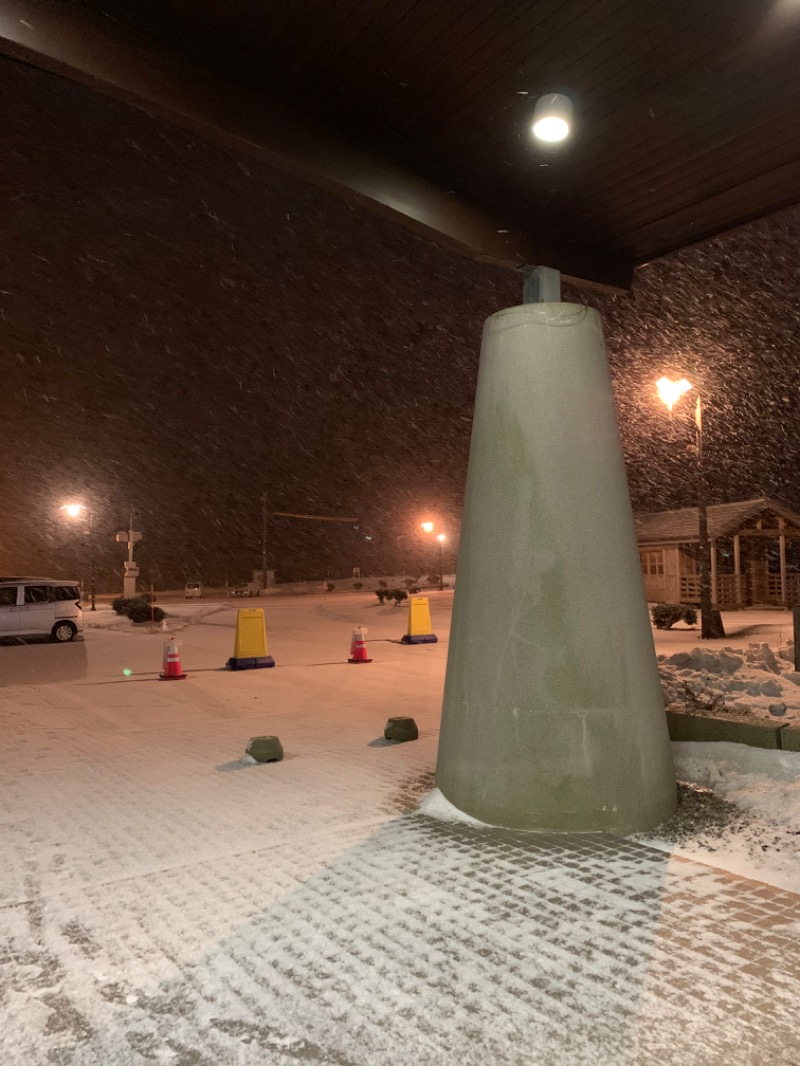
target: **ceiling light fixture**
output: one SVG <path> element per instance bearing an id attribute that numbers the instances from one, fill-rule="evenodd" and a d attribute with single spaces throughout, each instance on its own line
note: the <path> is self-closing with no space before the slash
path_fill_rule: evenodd
<path id="1" fill-rule="evenodd" d="M 550 143 L 562 141 L 570 134 L 573 114 L 573 104 L 569 97 L 560 93 L 551 93 L 539 98 L 536 104 L 532 129 L 535 136 L 540 140 Z"/>

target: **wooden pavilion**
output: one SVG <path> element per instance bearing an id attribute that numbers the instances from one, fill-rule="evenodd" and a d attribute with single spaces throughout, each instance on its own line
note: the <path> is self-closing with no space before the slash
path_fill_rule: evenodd
<path id="1" fill-rule="evenodd" d="M 753 606 L 787 608 L 800 603 L 800 516 L 775 500 L 760 498 L 741 502 L 711 505 L 707 507 L 711 557 L 711 591 L 713 606 L 723 609 L 740 609 Z M 695 604 L 700 603 L 699 564 L 699 528 L 697 507 L 634 515 L 645 591 L 649 602 L 677 602 Z"/>

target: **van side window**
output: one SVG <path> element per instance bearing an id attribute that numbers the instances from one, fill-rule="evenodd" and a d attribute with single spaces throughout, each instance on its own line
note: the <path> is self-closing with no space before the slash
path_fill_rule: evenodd
<path id="1" fill-rule="evenodd" d="M 17 586 L 7 586 L 5 587 L 0 587 L 0 606 L 12 606 L 17 604 Z"/>
<path id="2" fill-rule="evenodd" d="M 77 586 L 59 585 L 50 587 L 50 597 L 51 601 L 75 601 L 80 599 L 80 591 Z"/>
<path id="3" fill-rule="evenodd" d="M 37 604 L 48 603 L 49 599 L 49 590 L 47 586 L 26 585 L 24 592 L 24 603 L 29 604 Z"/>

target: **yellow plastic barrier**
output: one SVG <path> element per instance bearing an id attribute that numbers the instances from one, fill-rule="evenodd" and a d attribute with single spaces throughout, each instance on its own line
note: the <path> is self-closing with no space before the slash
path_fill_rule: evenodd
<path id="1" fill-rule="evenodd" d="M 434 643 L 439 640 L 431 630 L 431 624 L 429 602 L 428 597 L 412 596 L 409 602 L 408 627 L 407 633 L 401 639 L 401 643 L 410 644 Z"/>
<path id="2" fill-rule="evenodd" d="M 257 608 L 238 609 L 237 615 L 234 654 L 227 662 L 227 666 L 233 670 L 275 667 L 275 659 L 268 654 L 266 628 L 263 609 Z"/>

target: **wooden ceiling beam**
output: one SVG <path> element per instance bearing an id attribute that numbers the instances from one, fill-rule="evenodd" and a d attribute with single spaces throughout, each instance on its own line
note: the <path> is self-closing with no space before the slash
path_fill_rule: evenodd
<path id="1" fill-rule="evenodd" d="M 550 234 L 507 232 L 502 221 L 422 176 L 374 154 L 256 92 L 231 85 L 191 65 L 144 36 L 136 35 L 110 19 L 102 19 L 66 5 L 42 7 L 33 0 L 4 0 L 0 9 L 0 52 L 91 87 L 239 151 L 265 159 L 291 174 L 356 201 L 476 260 L 509 268 L 540 264 L 560 270 L 566 281 L 619 293 L 631 287 L 633 257 L 563 242 L 556 232 Z"/>

